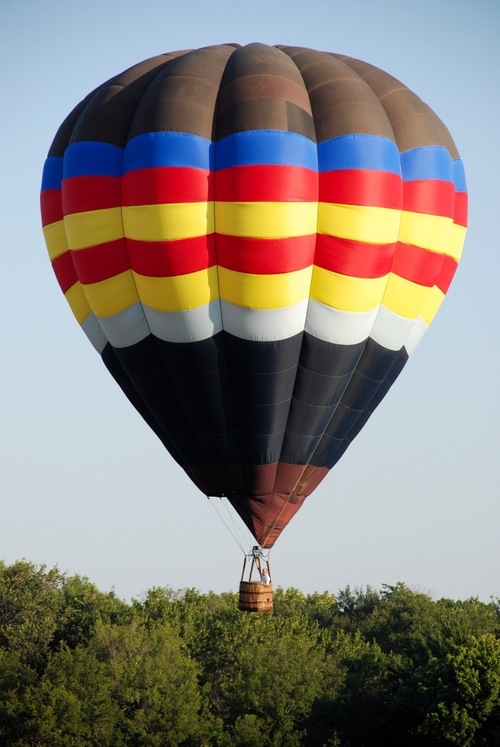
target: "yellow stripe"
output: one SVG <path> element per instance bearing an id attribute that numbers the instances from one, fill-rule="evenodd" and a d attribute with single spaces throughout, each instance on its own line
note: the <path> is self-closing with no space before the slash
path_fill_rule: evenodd
<path id="1" fill-rule="evenodd" d="M 154 277 L 144 276 L 134 273 L 135 280 L 141 301 L 145 305 L 159 311 L 180 311 L 195 308 L 209 303 L 219 297 L 217 273 L 217 267 L 213 267 L 186 275 L 171 277 Z"/>
<path id="2" fill-rule="evenodd" d="M 380 278 L 369 279 L 346 276 L 320 268 L 314 267 L 311 291 L 311 298 L 335 309 L 353 312 L 365 312 L 373 310 L 381 304 L 388 279 L 387 275 Z"/>
<path id="3" fill-rule="evenodd" d="M 183 203 L 131 206 L 123 207 L 123 221 L 126 238 L 142 241 L 152 241 L 175 240 L 210 234 L 214 232 L 214 202 L 195 202 L 193 203 Z"/>
<path id="4" fill-rule="evenodd" d="M 318 206 L 316 202 L 216 202 L 215 207 L 215 230 L 220 234 L 232 236 L 269 239 L 275 239 L 314 234 L 317 229 L 317 218 Z"/>
<path id="5" fill-rule="evenodd" d="M 76 250 L 123 238 L 122 209 L 118 207 L 65 215 L 64 222 L 69 246 L 71 250 Z"/>
<path id="6" fill-rule="evenodd" d="M 82 286 L 78 281 L 65 293 L 65 296 L 73 313 L 79 324 L 81 325 L 91 311 L 90 307 Z"/>
<path id="7" fill-rule="evenodd" d="M 422 314 L 428 325 L 437 311 L 444 295 L 437 287 L 428 287 L 419 285 L 408 280 L 391 273 L 382 305 L 403 317 L 410 319 L 415 319 Z"/>
<path id="8" fill-rule="evenodd" d="M 219 267 L 220 294 L 222 299 L 228 302 L 242 307 L 254 309 L 276 309 L 291 306 L 308 298 L 310 289 L 312 269 L 311 267 L 288 273 L 268 275 L 258 275 L 241 273 Z"/>
<path id="9" fill-rule="evenodd" d="M 398 240 L 401 216 L 401 211 L 389 208 L 337 204 L 319 203 L 318 232 L 322 234 L 368 243 L 383 244 L 393 243 Z"/>
<path id="10" fill-rule="evenodd" d="M 205 305 L 219 298 L 219 282 L 223 299 L 238 306 L 259 309 L 272 309 L 290 306 L 308 298 L 312 268 L 308 268 L 292 273 L 269 275 L 256 275 L 244 274 L 221 268 L 212 267 L 207 270 L 180 276 L 159 278 L 143 276 L 129 271 L 100 282 L 84 286 L 85 295 L 94 313 L 100 317 L 112 316 L 137 303 L 139 293 L 140 301 L 148 307 L 161 311 L 181 311 Z"/>
<path id="11" fill-rule="evenodd" d="M 47 225 L 43 227 L 43 231 L 46 244 L 50 259 L 53 260 L 68 250 L 68 245 L 65 228 L 64 221 L 61 220 Z"/>
<path id="12" fill-rule="evenodd" d="M 441 305 L 446 295 L 437 287 L 435 285 L 430 291 L 422 310 L 422 315 L 426 323 L 430 325 Z"/>
<path id="13" fill-rule="evenodd" d="M 393 274 L 375 279 L 356 278 L 313 267 L 311 280 L 311 267 L 292 273 L 269 275 L 256 275 L 244 274 L 221 268 L 212 267 L 189 275 L 159 278 L 139 275 L 129 270 L 121 274 L 100 282 L 83 286 L 78 281 L 64 294 L 77 320 L 81 324 L 92 310 L 98 318 L 112 316 L 136 304 L 139 300 L 148 307 L 161 311 L 181 311 L 205 305 L 219 298 L 219 282 L 221 298 L 240 307 L 259 309 L 276 309 L 290 307 L 310 297 L 332 308 L 352 312 L 368 312 L 381 305 L 406 318 L 415 319 L 420 315 L 430 324 L 445 296 L 437 287 L 424 287 Z"/>
<path id="14" fill-rule="evenodd" d="M 69 214 L 61 221 L 46 225 L 43 230 L 50 257 L 54 259 L 69 248 L 75 250 L 119 239 L 124 235 L 134 240 L 151 241 L 183 239 L 217 232 L 225 235 L 275 239 L 319 233 L 367 243 L 391 243 L 397 240 L 440 253 L 445 253 L 459 261 L 466 231 L 463 226 L 455 225 L 450 218 L 387 208 L 310 202 L 196 202 L 120 207 Z"/>
<path id="15" fill-rule="evenodd" d="M 83 286 L 86 297 L 94 314 L 99 317 L 105 317 L 112 316 L 130 307 L 139 301 L 138 297 L 132 271 L 127 269 L 127 271 L 100 282 Z"/>
<path id="16" fill-rule="evenodd" d="M 399 238 L 402 242 L 436 252 L 441 253 L 445 252 L 450 243 L 450 233 L 453 222 L 451 218 L 441 216 L 403 211 L 401 219 L 401 226 Z"/>
<path id="17" fill-rule="evenodd" d="M 459 262 L 461 257 L 465 238 L 467 229 L 463 226 L 454 223 L 451 228 L 449 245 L 445 253 L 454 259 Z"/>

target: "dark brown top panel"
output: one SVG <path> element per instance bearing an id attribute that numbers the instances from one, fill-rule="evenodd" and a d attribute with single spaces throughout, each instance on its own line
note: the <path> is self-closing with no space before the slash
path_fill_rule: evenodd
<path id="1" fill-rule="evenodd" d="M 69 142 L 80 140 L 96 140 L 121 146 L 136 135 L 153 131 L 176 131 L 190 133 L 214 140 L 242 131 L 268 129 L 296 132 L 319 142 L 343 135 L 360 133 L 378 135 L 395 140 L 400 151 L 427 145 L 443 145 L 457 159 L 458 151 L 447 129 L 437 115 L 415 94 L 394 77 L 368 63 L 343 55 L 297 47 L 252 44 L 242 47 L 229 43 L 193 50 L 180 50 L 146 60 L 130 68 L 102 85 L 75 108 L 61 127 L 51 149 L 51 155 L 61 155 Z"/>

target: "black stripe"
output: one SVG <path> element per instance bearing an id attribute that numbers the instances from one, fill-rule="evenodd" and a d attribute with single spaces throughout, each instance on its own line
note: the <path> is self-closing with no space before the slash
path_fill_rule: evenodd
<path id="1" fill-rule="evenodd" d="M 383 399 L 401 372 L 408 359 L 408 354 L 404 348 L 399 351 L 389 351 L 370 339 L 367 345 L 367 353 L 365 361 L 363 355 L 344 395 L 315 452 L 311 463 L 317 466 L 332 468 L 364 426 L 373 412 Z"/>

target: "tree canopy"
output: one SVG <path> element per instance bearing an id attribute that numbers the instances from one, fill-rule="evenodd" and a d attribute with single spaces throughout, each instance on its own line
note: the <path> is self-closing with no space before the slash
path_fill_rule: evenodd
<path id="1" fill-rule="evenodd" d="M 351 589 L 306 595 L 295 589 L 277 589 L 273 614 L 252 614 L 238 611 L 236 594 L 201 593 L 193 589 L 152 588 L 140 599 L 125 602 L 112 593 L 101 593 L 90 580 L 21 561 L 9 566 L 0 562 L 0 743 L 14 747 L 118 747 L 131 745 L 139 747 L 330 747 L 497 746 L 500 742 L 500 601 L 433 599 L 402 584 L 375 589 Z"/>

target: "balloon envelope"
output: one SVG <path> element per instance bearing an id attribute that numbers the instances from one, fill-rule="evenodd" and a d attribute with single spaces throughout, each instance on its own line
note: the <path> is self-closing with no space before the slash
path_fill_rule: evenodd
<path id="1" fill-rule="evenodd" d="M 75 108 L 58 130 L 44 167 L 41 199 L 44 233 L 54 271 L 73 313 L 127 397 L 200 490 L 208 496 L 226 496 L 263 547 L 271 547 L 288 522 L 345 451 L 393 383 L 438 310 L 460 259 L 466 224 L 467 200 L 463 167 L 448 131 L 430 108 L 391 75 L 357 59 L 307 49 L 254 44 L 217 46 L 166 54 L 142 62 L 101 85 Z"/>

